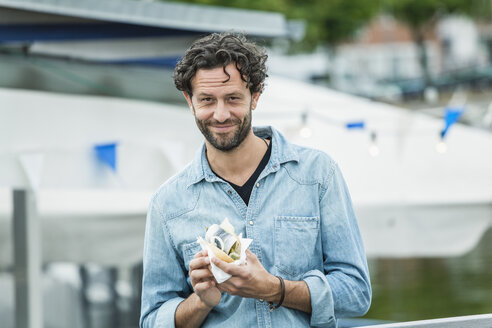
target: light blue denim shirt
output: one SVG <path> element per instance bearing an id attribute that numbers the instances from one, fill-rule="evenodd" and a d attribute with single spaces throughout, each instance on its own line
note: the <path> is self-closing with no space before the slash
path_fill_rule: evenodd
<path id="1" fill-rule="evenodd" d="M 371 299 L 371 290 L 364 248 L 348 190 L 337 164 L 323 152 L 291 144 L 277 131 L 270 127 L 254 128 L 254 133 L 259 137 L 272 139 L 272 152 L 269 162 L 258 178 L 247 206 L 231 186 L 213 173 L 207 161 L 204 145 L 193 162 L 181 172 L 168 180 L 153 196 L 148 212 L 145 238 L 142 301 L 140 327 L 174 327 L 174 317 L 177 306 L 193 292 L 188 275 L 189 262 L 201 248 L 196 241 L 198 236 L 205 236 L 205 227 L 221 222 L 226 216 L 239 234 L 254 239 L 249 249 L 255 253 L 266 270 L 285 279 L 306 282 L 310 293 L 312 310 L 311 314 L 284 307 L 270 313 L 267 302 L 256 299 L 239 297 L 223 293 L 221 301 L 208 315 L 202 327 L 230 328 L 237 327 L 337 327 L 337 318 L 363 315 L 368 310 Z"/>

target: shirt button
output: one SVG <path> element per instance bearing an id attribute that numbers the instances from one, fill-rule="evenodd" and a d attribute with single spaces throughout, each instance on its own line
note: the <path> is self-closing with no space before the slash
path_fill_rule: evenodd
<path id="1" fill-rule="evenodd" d="M 260 187 L 260 183 L 257 183 L 256 186 L 257 187 L 259 188 Z"/>
<path id="2" fill-rule="evenodd" d="M 229 190 L 226 192 L 230 195 L 233 193 L 231 192 L 233 191 Z"/>
<path id="3" fill-rule="evenodd" d="M 253 225 L 253 221 L 251 219 L 249 222 L 249 225 L 253 226 L 251 225 Z"/>
<path id="4" fill-rule="evenodd" d="M 263 299 L 259 299 L 260 302 L 264 302 L 264 300 Z"/>

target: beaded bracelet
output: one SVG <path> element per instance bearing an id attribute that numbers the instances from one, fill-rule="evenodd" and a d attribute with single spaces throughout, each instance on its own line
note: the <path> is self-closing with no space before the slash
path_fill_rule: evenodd
<path id="1" fill-rule="evenodd" d="M 274 310 L 279 308 L 282 304 L 284 300 L 285 294 L 285 285 L 284 280 L 282 277 L 278 276 L 275 276 L 280 280 L 281 286 L 281 297 L 279 303 L 276 305 L 273 304 L 273 302 L 268 302 L 269 306 L 270 312 L 273 312 Z"/>

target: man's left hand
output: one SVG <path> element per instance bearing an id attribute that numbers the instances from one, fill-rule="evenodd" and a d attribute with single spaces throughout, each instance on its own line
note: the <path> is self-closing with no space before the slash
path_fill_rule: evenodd
<path id="1" fill-rule="evenodd" d="M 213 258 L 212 260 L 215 265 L 233 277 L 218 285 L 219 290 L 223 291 L 231 295 L 236 295 L 248 298 L 256 298 L 271 301 L 276 300 L 279 296 L 281 290 L 279 280 L 268 272 L 262 265 L 255 254 L 248 250 L 246 250 L 246 263 L 242 265 L 238 265 L 225 262 L 217 258 Z"/>

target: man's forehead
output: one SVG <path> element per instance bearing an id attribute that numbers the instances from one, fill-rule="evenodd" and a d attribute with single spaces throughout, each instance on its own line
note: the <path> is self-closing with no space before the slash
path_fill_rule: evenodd
<path id="1" fill-rule="evenodd" d="M 235 65 L 231 64 L 225 67 L 221 66 L 209 69 L 199 69 L 192 80 L 192 87 L 197 89 L 212 87 L 210 88 L 218 87 L 235 86 L 239 87 L 240 86 L 246 88 L 246 83 L 241 79 L 240 74 Z M 227 73 L 224 72 L 224 68 Z"/>

